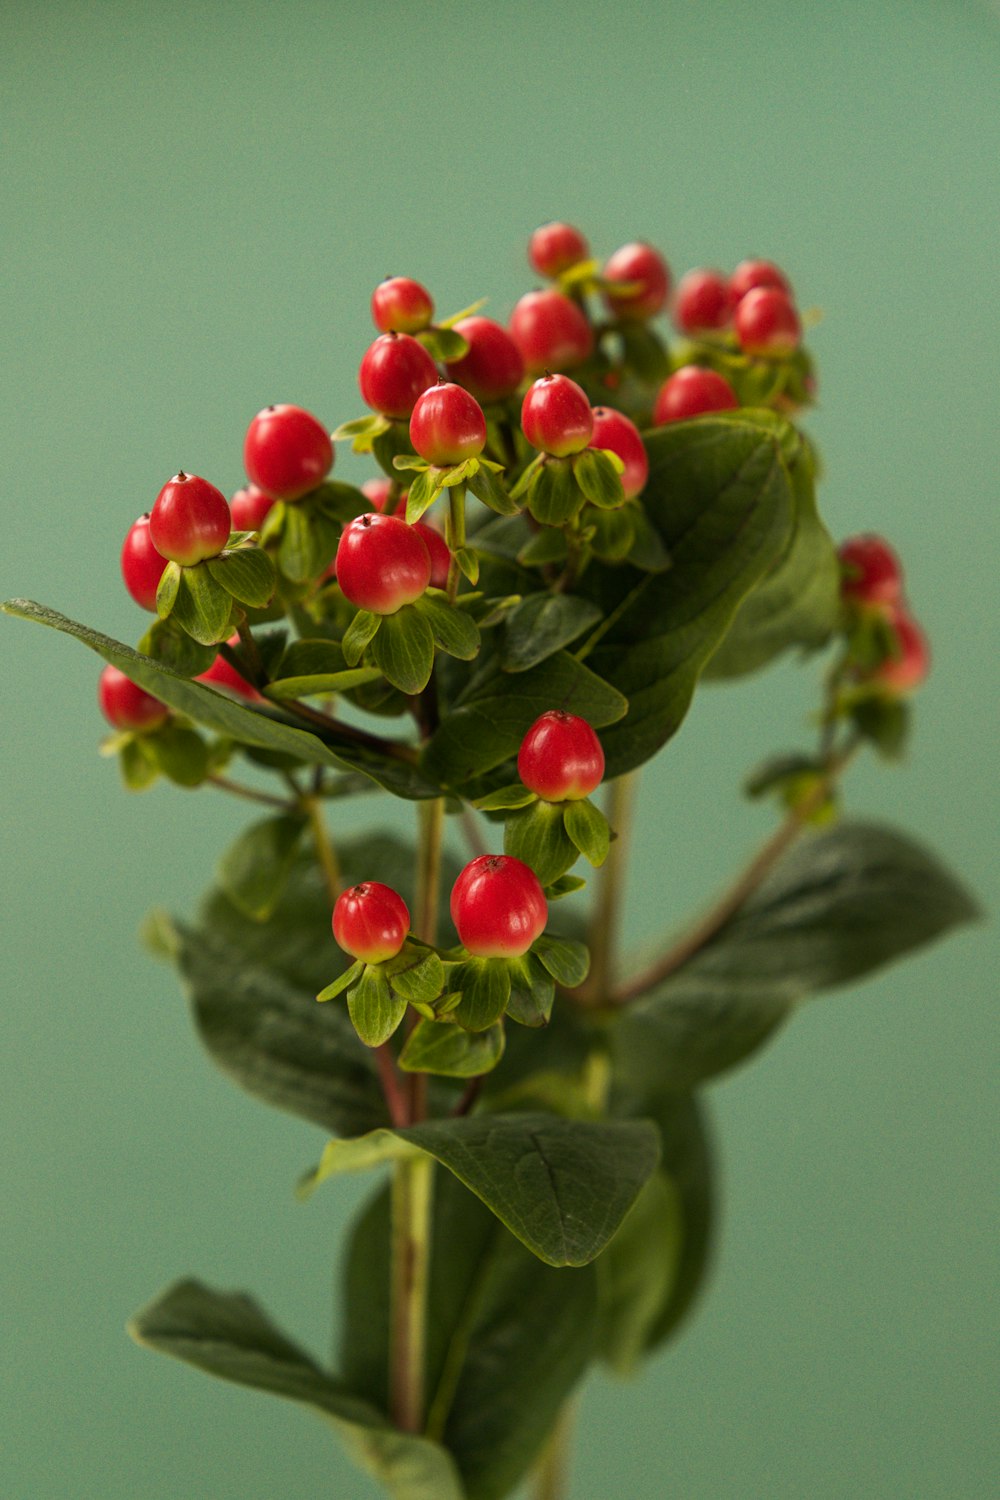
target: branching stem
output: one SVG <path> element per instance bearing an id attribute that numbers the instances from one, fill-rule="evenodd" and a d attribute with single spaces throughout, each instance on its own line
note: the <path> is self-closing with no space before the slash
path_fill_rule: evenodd
<path id="1" fill-rule="evenodd" d="M 206 778 L 207 783 L 236 796 L 283 811 L 292 811 L 294 806 L 290 801 L 258 790 L 220 775 L 212 775 Z"/>

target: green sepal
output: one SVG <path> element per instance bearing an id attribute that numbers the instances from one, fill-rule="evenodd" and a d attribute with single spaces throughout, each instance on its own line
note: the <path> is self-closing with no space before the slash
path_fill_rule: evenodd
<path id="1" fill-rule="evenodd" d="M 484 1031 L 499 1021 L 505 1012 L 511 993 L 511 975 L 508 960 L 500 958 L 471 958 L 454 968 L 449 976 L 449 989 L 461 992 L 461 999 L 452 1012 L 454 1018 L 463 1029 L 475 1032 Z"/>
<path id="2" fill-rule="evenodd" d="M 544 525 L 560 527 L 571 521 L 578 513 L 584 502 L 584 495 L 575 477 L 572 460 L 548 457 L 545 462 L 538 470 L 528 491 L 527 508 L 537 521 Z"/>
<path id="3" fill-rule="evenodd" d="M 537 799 L 529 805 L 513 810 L 506 820 L 504 835 L 504 852 L 528 865 L 535 873 L 543 886 L 549 885 L 569 870 L 578 858 L 578 850 L 564 828 L 563 805 Z"/>
<path id="4" fill-rule="evenodd" d="M 555 981 L 535 956 L 530 952 L 517 960 L 510 962 L 511 992 L 506 1014 L 511 1019 L 521 1025 L 534 1029 L 547 1025 L 550 1019 L 555 996 Z"/>
<path id="5" fill-rule="evenodd" d="M 205 646 L 192 639 L 174 619 L 155 619 L 139 642 L 137 648 L 139 652 L 189 678 L 195 677 L 208 669 L 215 660 L 217 653 L 215 645 Z"/>
<path id="6" fill-rule="evenodd" d="M 124 737 L 118 749 L 119 768 L 125 787 L 131 791 L 146 790 L 159 776 L 159 768 L 156 758 L 148 744 L 148 736 L 137 734 Z"/>
<path id="7" fill-rule="evenodd" d="M 403 1019 L 407 1006 L 406 1000 L 394 994 L 382 965 L 365 964 L 359 981 L 348 993 L 348 1009 L 351 1020 L 361 1041 L 370 1047 L 379 1047 L 392 1036 Z"/>
<path id="8" fill-rule="evenodd" d="M 563 803 L 563 823 L 568 838 L 593 867 L 599 867 L 604 863 L 609 851 L 612 832 L 607 819 L 597 806 L 588 799 L 580 799 Z"/>
<path id="9" fill-rule="evenodd" d="M 545 895 L 549 902 L 561 899 L 566 896 L 577 892 L 586 887 L 588 881 L 583 877 L 569 874 L 565 874 L 545 887 Z"/>
<path id="10" fill-rule="evenodd" d="M 278 564 L 285 577 L 297 584 L 304 584 L 318 578 L 330 564 L 336 552 L 341 532 L 340 523 L 324 514 L 318 506 L 311 506 L 305 502 L 286 506 L 285 519 L 277 554 Z"/>
<path id="11" fill-rule="evenodd" d="M 456 563 L 460 571 L 474 587 L 478 582 L 480 570 L 479 560 L 477 554 L 469 548 L 463 547 L 455 550 L 453 554 Z"/>
<path id="12" fill-rule="evenodd" d="M 566 539 L 562 531 L 555 528 L 546 527 L 532 535 L 517 553 L 517 562 L 526 567 L 541 566 L 561 562 L 567 557 L 568 551 Z"/>
<path id="13" fill-rule="evenodd" d="M 243 546 L 225 551 L 207 561 L 206 565 L 213 579 L 240 603 L 252 608 L 263 608 L 270 602 L 276 587 L 276 572 L 272 558 L 258 547 Z"/>
<path id="14" fill-rule="evenodd" d="M 587 448 L 575 455 L 572 463 L 574 476 L 577 484 L 589 502 L 603 510 L 614 510 L 624 505 L 626 499 L 622 485 L 621 476 L 624 467 L 620 459 L 608 451 L 592 448 Z"/>
<path id="15" fill-rule="evenodd" d="M 529 491 L 539 471 L 546 461 L 546 454 L 538 453 L 532 458 L 513 485 L 510 490 L 511 499 L 520 500 Z"/>
<path id="16" fill-rule="evenodd" d="M 464 358 L 470 349 L 467 340 L 452 328 L 441 325 L 432 325 L 417 332 L 416 337 L 436 362 L 443 363 L 454 363 Z"/>
<path id="17" fill-rule="evenodd" d="M 341 644 L 341 649 L 345 660 L 350 667 L 356 667 L 363 655 L 365 650 L 382 626 L 384 617 L 365 610 L 358 610 L 344 634 Z"/>
<path id="18" fill-rule="evenodd" d="M 156 594 L 156 612 L 161 620 L 165 620 L 173 610 L 177 597 L 181 581 L 182 571 L 180 564 L 170 560 L 161 575 Z"/>
<path id="19" fill-rule="evenodd" d="M 253 921 L 262 922 L 271 919 L 288 882 L 306 822 L 300 814 L 279 814 L 256 821 L 245 829 L 223 854 L 216 867 L 216 879 L 231 902 Z"/>
<path id="20" fill-rule="evenodd" d="M 411 525 L 418 521 L 435 501 L 440 492 L 441 488 L 435 477 L 439 471 L 425 470 L 417 474 L 408 489 L 405 519 Z"/>
<path id="21" fill-rule="evenodd" d="M 301 698 L 321 694 L 344 692 L 381 679 L 383 674 L 377 667 L 354 667 L 337 672 L 279 679 L 263 688 L 263 695 L 270 700 L 278 701 Z"/>
<path id="22" fill-rule="evenodd" d="M 448 603 L 445 596 L 430 590 L 414 602 L 413 608 L 424 617 L 430 627 L 434 642 L 438 649 L 455 658 L 466 661 L 473 660 L 479 653 L 481 642 L 479 628 L 469 614 Z"/>
<path id="23" fill-rule="evenodd" d="M 365 966 L 361 960 L 357 960 L 337 978 L 316 995 L 316 999 L 320 1002 L 325 1002 L 336 997 L 355 984 L 361 979 Z"/>
<path id="24" fill-rule="evenodd" d="M 519 782 L 499 789 L 475 801 L 473 805 L 482 812 L 510 810 L 523 808 L 538 800 L 537 795 Z"/>
<path id="25" fill-rule="evenodd" d="M 333 442 L 348 440 L 385 430 L 389 419 L 377 413 L 372 413 L 339 425 L 331 435 Z"/>
<path id="26" fill-rule="evenodd" d="M 383 964 L 383 968 L 395 993 L 409 1002 L 429 1005 L 440 996 L 445 987 L 445 969 L 442 960 L 434 950 L 408 942 L 396 958 Z"/>
<path id="27" fill-rule="evenodd" d="M 589 536 L 589 545 L 593 554 L 602 561 L 613 564 L 621 563 L 629 557 L 635 541 L 635 516 L 631 507 L 624 506 L 616 510 L 605 510 L 591 509 L 587 517 Z"/>
<path id="28" fill-rule="evenodd" d="M 426 472 L 430 467 L 427 461 L 418 455 L 410 453 L 396 455 L 393 460 L 393 468 L 398 471 L 419 473 Z"/>
<path id="29" fill-rule="evenodd" d="M 497 477 L 491 466 L 480 460 L 480 466 L 477 472 L 468 478 L 468 485 L 470 492 L 492 511 L 500 515 L 514 515 L 520 513 L 520 506 Z"/>
<path id="30" fill-rule="evenodd" d="M 428 621 L 412 607 L 405 606 L 396 613 L 383 618 L 381 627 L 371 641 L 370 651 L 372 659 L 390 683 L 408 696 L 422 691 L 429 681 L 434 663 L 434 637 Z"/>
<path id="31" fill-rule="evenodd" d="M 339 528 L 362 515 L 371 511 L 371 500 L 357 487 L 342 481 L 327 479 L 295 503 L 308 512 L 328 522 L 332 522 Z"/>
<path id="32" fill-rule="evenodd" d="M 410 1034 L 399 1056 L 398 1065 L 404 1072 L 422 1072 L 457 1078 L 471 1078 L 490 1072 L 502 1059 L 505 1043 L 504 1027 L 499 1021 L 483 1031 L 471 1032 L 456 1024 L 423 1018 Z"/>
<path id="33" fill-rule="evenodd" d="M 506 616 L 501 661 L 502 668 L 509 673 L 525 671 L 571 643 L 602 619 L 602 612 L 599 606 L 591 601 L 568 594 L 553 594 L 542 592 L 528 595 Z M 541 536 L 552 535 L 544 531 Z"/>
<path id="34" fill-rule="evenodd" d="M 163 774 L 176 785 L 191 788 L 201 785 L 211 770 L 208 743 L 193 729 L 168 721 L 160 729 L 147 736 L 147 747 Z"/>
<path id="35" fill-rule="evenodd" d="M 575 988 L 584 982 L 590 969 L 590 955 L 586 944 L 575 940 L 563 939 L 543 933 L 535 942 L 530 950 L 557 983 L 567 988 Z"/>
<path id="36" fill-rule="evenodd" d="M 221 643 L 229 635 L 233 604 L 230 595 L 211 575 L 204 563 L 182 568 L 179 584 L 171 613 L 193 639 L 204 645 Z"/>

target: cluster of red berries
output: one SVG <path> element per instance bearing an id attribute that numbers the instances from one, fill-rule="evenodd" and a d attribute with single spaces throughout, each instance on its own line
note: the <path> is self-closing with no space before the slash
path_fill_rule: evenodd
<path id="1" fill-rule="evenodd" d="M 752 356 L 767 357 L 788 357 L 800 345 L 802 329 L 791 286 L 784 272 L 769 260 L 750 259 L 742 262 L 728 278 L 716 270 L 697 269 L 687 273 L 679 283 L 673 305 L 673 318 L 679 330 L 693 337 L 718 334 L 732 328 L 742 352 Z"/>
<path id="2" fill-rule="evenodd" d="M 842 597 L 850 608 L 866 620 L 887 625 L 893 650 L 876 664 L 859 674 L 864 684 L 892 696 L 904 695 L 922 684 L 930 669 L 930 650 L 926 636 L 909 609 L 905 598 L 903 570 L 898 556 L 886 540 L 874 534 L 864 534 L 847 539 L 839 549 Z"/>

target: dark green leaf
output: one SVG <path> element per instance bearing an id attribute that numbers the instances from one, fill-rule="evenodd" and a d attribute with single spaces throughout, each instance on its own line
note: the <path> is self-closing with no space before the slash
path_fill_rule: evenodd
<path id="1" fill-rule="evenodd" d="M 540 567 L 562 561 L 567 557 L 567 545 L 564 533 L 556 528 L 546 527 L 535 533 L 522 546 L 517 554 L 517 561 L 524 567 Z"/>
<path id="2" fill-rule="evenodd" d="M 352 1023 L 362 1041 L 369 1047 L 379 1047 L 393 1035 L 405 1015 L 408 1002 L 393 993 L 388 980 L 379 965 L 367 964 L 356 986 L 348 992 L 348 1009 Z"/>
<path id="3" fill-rule="evenodd" d="M 628 558 L 633 548 L 636 534 L 634 507 L 623 506 L 618 509 L 601 511 L 592 509 L 586 513 L 587 529 L 589 533 L 589 546 L 596 557 L 605 562 L 619 564 Z"/>
<path id="4" fill-rule="evenodd" d="M 588 501 L 603 510 L 614 510 L 625 504 L 625 497 L 619 468 L 602 449 L 587 448 L 577 454 L 573 461 L 573 472 L 577 483 Z"/>
<path id="5" fill-rule="evenodd" d="M 215 645 L 204 646 L 193 640 L 175 620 L 169 618 L 165 620 L 155 620 L 139 642 L 138 651 L 184 677 L 191 678 L 207 670 L 215 660 L 217 653 Z"/>
<path id="6" fill-rule="evenodd" d="M 672 1291 L 679 1263 L 683 1229 L 677 1192 L 669 1178 L 659 1170 L 647 1182 L 611 1244 L 597 1262 L 600 1296 L 600 1352 L 605 1362 L 619 1375 L 631 1375 L 651 1342 L 654 1329 Z"/>
<path id="7" fill-rule="evenodd" d="M 857 699 L 851 706 L 851 720 L 855 727 L 866 740 L 873 744 L 882 756 L 890 760 L 899 759 L 905 751 L 909 735 L 912 715 L 909 703 L 901 699 L 875 694 Z"/>
<path id="8" fill-rule="evenodd" d="M 405 1071 L 430 1073 L 459 1078 L 479 1076 L 492 1070 L 502 1058 L 504 1047 L 503 1025 L 498 1022 L 484 1031 L 471 1032 L 454 1023 L 422 1019 L 410 1034 L 399 1057 L 399 1066 Z"/>
<path id="9" fill-rule="evenodd" d="M 208 560 L 206 565 L 214 580 L 223 586 L 230 595 L 241 603 L 254 608 L 262 608 L 268 604 L 276 587 L 275 568 L 270 556 L 259 548 L 245 546 L 223 552 L 217 557 Z"/>
<path id="10" fill-rule="evenodd" d="M 351 668 L 357 666 L 365 650 L 382 626 L 384 617 L 365 610 L 358 610 L 344 634 L 341 646 L 344 659 Z"/>
<path id="11" fill-rule="evenodd" d="M 229 593 L 214 580 L 205 562 L 182 568 L 178 591 L 170 614 L 196 642 L 207 645 L 224 641 L 229 634 L 233 603 Z"/>
<path id="12" fill-rule="evenodd" d="M 644 384 L 650 386 L 659 385 L 671 372 L 669 355 L 658 335 L 648 324 L 640 321 L 623 320 L 619 327 L 619 332 L 622 339 L 626 362 Z"/>
<path id="13" fill-rule="evenodd" d="M 296 503 L 310 512 L 336 524 L 333 529 L 338 541 L 340 531 L 345 524 L 372 509 L 371 501 L 359 488 L 343 482 L 328 479 Z"/>
<path id="14" fill-rule="evenodd" d="M 588 798 L 564 803 L 564 823 L 566 835 L 594 868 L 604 863 L 610 849 L 611 829 L 606 817 Z"/>
<path id="15" fill-rule="evenodd" d="M 528 865 L 535 873 L 543 886 L 547 886 L 565 873 L 578 860 L 578 850 L 565 831 L 562 805 L 536 800 L 521 809 L 511 811 L 505 821 L 504 838 L 504 852 Z"/>
<path id="16" fill-rule="evenodd" d="M 303 698 L 320 694 L 341 693 L 382 679 L 382 673 L 377 667 L 360 667 L 342 669 L 337 672 L 308 676 L 284 678 L 274 681 L 264 689 L 264 694 L 268 699 L 279 703 L 283 700 Z"/>
<path id="17" fill-rule="evenodd" d="M 461 992 L 462 999 L 452 1012 L 454 1019 L 466 1030 L 473 1032 L 485 1031 L 499 1021 L 505 1012 L 511 989 L 511 978 L 506 959 L 473 958 L 456 967 L 449 977 L 449 990 Z"/>
<path id="18" fill-rule="evenodd" d="M 547 970 L 533 954 L 529 953 L 509 965 L 511 978 L 511 993 L 506 1012 L 508 1018 L 530 1028 L 536 1028 L 548 1025 L 555 997 L 555 982 Z"/>
<path id="19" fill-rule="evenodd" d="M 421 692 L 430 679 L 434 661 L 434 638 L 428 620 L 413 607 L 405 607 L 397 613 L 384 617 L 380 628 L 370 643 L 370 656 L 390 683 L 404 693 L 411 695 Z"/>
<path id="20" fill-rule="evenodd" d="M 175 784 L 186 787 L 197 787 L 203 783 L 210 770 L 209 746 L 195 730 L 167 721 L 159 730 L 147 737 L 147 746 L 163 774 Z"/>
<path id="21" fill-rule="evenodd" d="M 262 921 L 272 915 L 290 874 L 296 850 L 305 826 L 301 816 L 280 814 L 251 824 L 223 854 L 217 866 L 217 880 L 234 905 L 253 920 Z"/>
<path id="22" fill-rule="evenodd" d="M 397 477 L 393 466 L 395 457 L 412 451 L 407 420 L 385 421 L 383 429 L 371 441 L 371 451 L 382 469 L 391 478 Z M 354 451 L 359 451 L 356 443 Z"/>
<path id="23" fill-rule="evenodd" d="M 543 525 L 562 527 L 575 516 L 583 504 L 584 496 L 577 482 L 570 460 L 549 457 L 535 473 L 527 495 L 527 506 L 533 516 Z"/>
<path id="24" fill-rule="evenodd" d="M 567 988 L 573 988 L 583 983 L 589 971 L 590 961 L 589 950 L 584 943 L 543 934 L 532 946 L 532 952 L 556 981 Z"/>
<path id="25" fill-rule="evenodd" d="M 577 639 L 601 619 L 601 610 L 593 602 L 567 594 L 536 593 L 528 596 L 512 609 L 506 618 L 502 656 L 502 667 L 509 672 L 520 672 L 532 667 Z"/>
<path id="26" fill-rule="evenodd" d="M 659 534 L 651 524 L 640 502 L 634 500 L 624 509 L 633 525 L 633 540 L 626 559 L 637 568 L 651 572 L 662 572 L 671 566 L 671 559 Z"/>
<path id="27" fill-rule="evenodd" d="M 497 515 L 514 515 L 519 513 L 520 507 L 518 501 L 512 498 L 497 475 L 487 467 L 481 466 L 477 473 L 469 476 L 468 485 L 470 492 Z"/>
<path id="28" fill-rule="evenodd" d="M 428 622 L 435 643 L 439 649 L 456 658 L 467 661 L 475 658 L 479 651 L 481 642 L 478 626 L 468 613 L 448 603 L 444 597 L 437 597 L 429 593 L 424 595 L 413 606 Z"/>
<path id="29" fill-rule="evenodd" d="M 820 757 L 798 754 L 788 754 L 770 758 L 756 767 L 747 777 L 744 783 L 744 791 L 749 798 L 755 799 L 782 789 L 789 781 L 793 781 L 805 775 L 814 777 L 823 774 L 823 765 Z"/>
<path id="30" fill-rule="evenodd" d="M 337 529 L 328 522 L 325 527 L 320 525 L 320 519 L 302 505 L 288 504 L 277 555 L 278 564 L 283 574 L 294 583 L 305 583 L 319 576 L 332 559 L 337 543 Z"/>

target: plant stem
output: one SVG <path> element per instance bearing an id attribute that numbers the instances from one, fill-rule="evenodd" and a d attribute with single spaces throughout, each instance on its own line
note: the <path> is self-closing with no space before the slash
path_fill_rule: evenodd
<path id="1" fill-rule="evenodd" d="M 396 1068 L 393 1054 L 389 1042 L 384 1042 L 374 1050 L 382 1090 L 392 1125 L 396 1128 L 405 1127 L 409 1122 L 409 1101 Z"/>
<path id="2" fill-rule="evenodd" d="M 244 615 L 238 625 L 238 635 L 249 669 L 249 677 L 254 686 L 259 688 L 266 683 L 266 677 L 256 641 Z"/>
<path id="3" fill-rule="evenodd" d="M 415 935 L 424 942 L 432 944 L 436 941 L 444 812 L 444 798 L 436 798 L 419 803 L 420 835 L 418 853 L 417 884 L 417 898 L 414 928 Z"/>
<path id="4" fill-rule="evenodd" d="M 466 541 L 465 518 L 465 484 L 459 484 L 449 488 L 449 507 L 448 544 L 454 554 L 459 549 L 464 549 Z M 457 595 L 461 573 L 457 560 L 453 554 L 447 581 L 447 595 L 449 602 L 453 603 Z"/>
<path id="5" fill-rule="evenodd" d="M 612 1005 L 624 1005 L 645 993 L 680 968 L 705 946 L 759 888 L 773 867 L 807 826 L 811 817 L 829 796 L 836 781 L 858 749 L 858 741 L 852 740 L 837 754 L 831 756 L 827 772 L 812 789 L 788 814 L 785 820 L 761 848 L 716 905 L 684 936 L 658 960 L 607 997 Z"/>
<path id="6" fill-rule="evenodd" d="M 568 1500 L 569 1454 L 574 1412 L 568 1401 L 562 1409 L 534 1472 L 533 1500 Z"/>
<path id="7" fill-rule="evenodd" d="M 206 778 L 207 783 L 227 792 L 258 803 L 284 811 L 292 811 L 293 804 L 286 800 L 241 784 L 221 775 L 212 775 Z"/>
<path id="8" fill-rule="evenodd" d="M 302 808 L 308 818 L 315 845 L 318 858 L 323 871 L 331 904 L 335 904 L 341 892 L 342 884 L 338 861 L 331 841 L 323 812 L 321 799 L 314 795 L 302 795 L 301 800 Z"/>
<path id="9" fill-rule="evenodd" d="M 617 939 L 627 860 L 629 835 L 637 776 L 632 772 L 611 781 L 606 815 L 616 836 L 612 840 L 607 858 L 598 878 L 597 899 L 592 917 L 588 939 L 591 955 L 590 974 L 583 993 L 598 1007 L 606 1003 L 615 977 Z"/>
<path id="10" fill-rule="evenodd" d="M 391 1336 L 391 1412 L 394 1423 L 402 1432 L 419 1433 L 423 1428 L 425 1400 L 425 1330 L 428 1281 L 430 1225 L 433 1185 L 433 1159 L 422 1152 L 397 1160 L 394 1169 L 391 1194 L 392 1237 Z"/>

